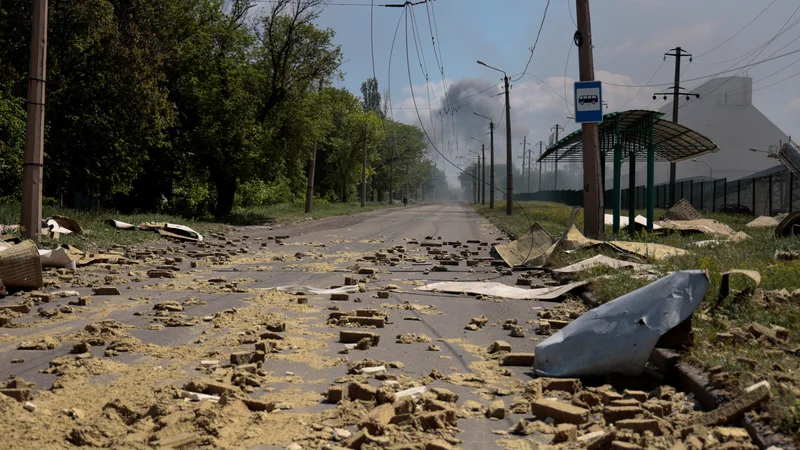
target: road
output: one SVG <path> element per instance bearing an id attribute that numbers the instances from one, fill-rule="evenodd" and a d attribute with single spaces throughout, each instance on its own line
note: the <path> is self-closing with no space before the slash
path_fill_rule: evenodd
<path id="1" fill-rule="evenodd" d="M 125 435 L 130 448 L 139 448 L 159 430 L 140 424 L 129 425 L 109 422 L 106 404 L 117 398 L 134 410 L 145 411 L 150 404 L 167 402 L 169 408 L 187 408 L 173 405 L 164 386 L 181 386 L 194 377 L 230 376 L 231 368 L 201 369 L 201 359 L 219 359 L 224 366 L 231 352 L 253 350 L 254 337 L 271 321 L 284 321 L 287 326 L 279 353 L 267 354 L 260 386 L 251 390 L 250 397 L 292 403 L 293 408 L 256 419 L 240 412 L 216 416 L 212 443 L 233 448 L 265 449 L 283 448 L 295 441 L 305 448 L 318 448 L 325 440 L 310 437 L 312 423 L 331 417 L 338 405 L 325 402 L 321 394 L 347 373 L 346 363 L 368 358 L 402 362 L 402 368 L 388 370 L 402 380 L 429 383 L 428 388 L 444 387 L 458 393 L 460 403 L 471 399 L 485 406 L 491 399 L 503 399 L 507 408 L 512 404 L 510 393 L 532 378 L 529 367 L 501 368 L 482 351 L 496 340 L 509 341 L 515 352 L 533 352 L 536 339 L 530 320 L 537 318 L 536 311 L 553 305 L 535 301 L 490 299 L 415 291 L 416 286 L 434 281 L 495 280 L 513 285 L 519 273 L 503 276 L 490 265 L 467 267 L 464 261 L 444 272 L 431 271 L 434 257 L 414 241 L 458 242 L 486 257 L 491 247 L 465 243 L 469 240 L 495 243 L 503 236 L 465 204 L 437 204 L 392 209 L 316 221 L 290 227 L 243 227 L 221 238 L 209 237 L 205 246 L 165 244 L 151 249 L 138 266 L 99 265 L 80 268 L 71 280 L 69 274 L 48 272 L 48 291 L 68 289 L 91 295 L 90 285 L 114 285 L 123 292 L 118 296 L 94 296 L 90 306 L 72 306 L 72 311 L 45 320 L 34 311 L 15 320 L 16 328 L 5 328 L 0 341 L 0 378 L 6 380 L 11 374 L 36 383 L 33 400 L 39 408 L 31 420 L 13 419 L 0 430 L 18 438 L 19 448 L 70 446 L 63 438 L 81 427 L 99 443 L 119 444 Z M 374 307 L 390 314 L 386 327 L 368 331 L 380 333 L 380 345 L 343 354 L 338 332 L 345 328 L 327 322 L 331 307 L 344 311 Z M 506 430 L 525 416 L 510 414 L 498 422 L 478 415 L 458 421 L 463 448 L 499 448 L 497 441 L 509 437 L 493 434 L 491 430 Z M 102 331 L 105 346 L 92 346 L 93 364 L 66 365 L 63 373 L 41 373 L 61 357 L 73 360 L 72 345 L 87 338 L 86 326 L 110 318 L 129 328 Z M 308 305 L 298 305 L 294 295 L 280 294 L 264 289 L 295 285 L 322 288 L 342 285 L 346 277 L 365 278 L 367 292 L 351 294 L 348 301 L 331 301 L 328 295 L 308 296 Z M 374 265 L 378 272 L 373 278 L 354 274 L 354 265 L 373 266 L 370 256 L 403 245 L 406 258 L 393 265 Z M 51 350 L 18 350 L 19 342 L 43 340 L 46 336 L 57 342 Z M 147 277 L 147 269 L 166 264 L 176 267 L 175 278 Z M 227 262 L 191 268 L 202 254 L 228 254 Z M 514 339 L 501 325 L 508 319 L 517 319 L 528 337 Z M 396 343 L 395 336 L 405 333 L 427 335 L 432 342 Z M 154 311 L 155 305 L 168 299 L 182 304 L 182 312 Z M 476 331 L 464 330 L 472 317 L 486 315 L 489 324 Z M 64 297 L 40 305 L 45 310 L 60 309 L 78 297 Z M 377 292 L 390 283 L 400 288 L 387 299 L 377 299 Z M 450 381 L 426 379 L 434 369 L 446 375 L 457 374 Z M 62 411 L 73 407 L 82 410 L 85 417 L 74 419 Z M 18 296 L 0 299 L 0 305 L 16 304 L 22 299 Z M 443 245 L 442 249 L 456 253 L 466 248 Z M 469 382 L 470 374 L 484 378 L 484 383 Z M 254 420 L 263 425 L 261 431 L 253 431 Z M 62 387 L 47 393 L 54 382 Z M 176 326 L 170 317 L 189 326 Z M 354 432 L 359 428 L 351 425 L 344 428 Z M 143 250 L 128 248 L 129 255 Z M 427 350 L 432 343 L 441 351 Z"/>

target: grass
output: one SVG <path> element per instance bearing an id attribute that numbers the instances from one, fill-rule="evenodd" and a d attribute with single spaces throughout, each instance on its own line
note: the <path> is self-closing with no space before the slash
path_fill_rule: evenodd
<path id="1" fill-rule="evenodd" d="M 207 221 L 199 221 L 177 216 L 153 213 L 147 214 L 120 214 L 114 211 L 100 210 L 81 210 L 62 208 L 45 207 L 42 216 L 46 218 L 55 215 L 67 216 L 77 221 L 85 231 L 82 235 L 73 234 L 61 236 L 58 241 L 43 237 L 40 248 L 53 248 L 63 244 L 69 244 L 85 251 L 95 251 L 108 248 L 114 245 L 126 245 L 143 244 L 162 241 L 162 237 L 156 233 L 132 230 L 118 230 L 106 224 L 106 220 L 111 218 L 136 225 L 149 221 L 175 223 L 188 226 L 205 236 L 211 232 L 221 232 L 233 225 L 239 226 L 267 224 L 291 224 L 313 219 L 335 216 L 348 215 L 396 206 L 387 204 L 369 203 L 362 209 L 358 203 L 330 204 L 321 202 L 314 206 L 313 214 L 305 215 L 304 205 L 290 204 L 280 204 L 267 207 L 240 209 L 217 222 Z M 2 204 L 0 208 L 0 224 L 10 225 L 20 223 L 20 206 L 12 204 Z"/>
<path id="2" fill-rule="evenodd" d="M 764 343 L 752 338 L 736 345 L 715 341 L 717 332 L 729 332 L 737 328 L 744 330 L 753 322 L 768 326 L 780 326 L 789 329 L 789 341 L 783 346 L 788 349 L 800 347 L 800 292 L 785 302 L 763 302 L 761 292 L 785 289 L 789 292 L 800 288 L 800 260 L 782 261 L 775 258 L 776 251 L 800 251 L 800 238 L 776 238 L 772 228 L 748 228 L 744 225 L 753 218 L 749 216 L 729 216 L 722 214 L 705 214 L 703 218 L 710 218 L 725 223 L 735 230 L 747 233 L 752 238 L 737 242 L 730 242 L 711 247 L 696 247 L 693 242 L 714 238 L 707 235 L 656 234 L 640 233 L 630 236 L 625 233 L 613 238 L 659 243 L 689 250 L 689 254 L 670 258 L 661 262 L 651 261 L 660 277 L 673 270 L 706 269 L 712 284 L 700 310 L 708 312 L 694 314 L 695 346 L 686 353 L 685 359 L 706 369 L 717 366 L 735 376 L 728 388 L 733 393 L 757 381 L 768 380 L 773 388 L 773 396 L 761 418 L 781 431 L 794 436 L 800 425 L 800 379 L 794 375 L 800 368 L 800 359 L 784 351 L 766 348 Z M 502 230 L 516 238 L 528 230 L 529 222 L 537 221 L 556 237 L 566 229 L 571 208 L 560 204 L 537 202 L 523 202 L 521 207 L 517 205 L 513 217 L 506 216 L 504 208 L 491 209 L 476 205 L 477 211 Z M 646 285 L 648 281 L 633 278 L 626 271 L 616 271 L 606 268 L 598 268 L 579 274 L 582 279 L 597 278 L 595 294 L 599 301 L 606 302 Z M 761 276 L 760 292 L 755 295 L 736 295 L 745 292 L 751 283 L 745 276 L 731 278 L 731 296 L 717 311 L 706 311 L 716 302 L 722 273 L 732 269 L 746 269 L 758 271 Z M 596 255 L 598 249 L 586 249 L 570 254 L 555 255 L 554 265 L 559 267 Z M 623 255 L 605 249 L 598 251 L 608 256 L 625 259 Z M 579 217 L 576 225 L 582 230 L 582 221 Z M 663 211 L 656 211 L 656 218 L 662 215 Z M 608 239 L 612 230 L 606 229 Z"/>

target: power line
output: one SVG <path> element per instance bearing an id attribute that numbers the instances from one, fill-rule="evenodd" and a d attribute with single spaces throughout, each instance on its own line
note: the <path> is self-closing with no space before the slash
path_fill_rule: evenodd
<path id="1" fill-rule="evenodd" d="M 757 15 L 745 25 L 730 37 L 711 49 L 699 55 L 695 56 L 695 58 L 700 58 L 717 49 L 733 39 L 737 36 L 756 20 L 768 10 L 777 0 L 773 0 Z"/>
<path id="2" fill-rule="evenodd" d="M 743 66 L 730 69 L 699 77 L 683 80 L 684 82 L 688 82 L 708 79 L 718 75 L 736 71 L 742 69 L 752 67 L 793 54 L 800 53 L 800 49 L 792 51 L 764 59 L 754 63 L 750 63 Z M 644 85 L 634 85 L 609 83 L 603 82 L 603 84 L 617 87 L 636 88 L 640 88 Z M 648 84 L 643 87 L 658 87 L 671 86 L 673 83 L 660 83 L 656 84 Z"/>
<path id="3" fill-rule="evenodd" d="M 537 35 L 532 48 L 530 50 L 530 55 L 522 74 L 514 80 L 511 81 L 515 82 L 522 78 L 526 73 L 531 62 L 543 28 L 547 15 L 550 3 L 550 0 L 547 0 L 543 15 Z"/>
<path id="4" fill-rule="evenodd" d="M 697 62 L 698 65 L 709 65 L 709 66 L 725 64 L 736 60 L 736 64 L 746 59 L 753 54 L 765 47 L 768 46 L 772 39 L 770 39 L 745 53 L 736 57 L 717 62 L 709 63 Z M 787 28 L 779 32 L 777 36 L 779 37 L 786 33 L 800 23 L 800 19 L 798 19 Z"/>

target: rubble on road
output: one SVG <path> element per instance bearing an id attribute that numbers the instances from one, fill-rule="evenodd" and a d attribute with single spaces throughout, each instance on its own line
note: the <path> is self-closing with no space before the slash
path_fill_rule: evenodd
<path id="1" fill-rule="evenodd" d="M 561 286 L 557 286 L 537 289 L 523 289 L 496 282 L 440 282 L 428 284 L 417 288 L 415 290 L 426 291 L 443 292 L 457 294 L 465 293 L 476 295 L 486 295 L 495 297 L 526 300 L 554 300 L 564 295 L 587 285 L 589 281 L 578 281 Z"/>

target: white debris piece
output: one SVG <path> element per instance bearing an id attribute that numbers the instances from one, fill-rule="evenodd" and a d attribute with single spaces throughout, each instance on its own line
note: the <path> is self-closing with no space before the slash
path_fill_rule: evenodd
<path id="1" fill-rule="evenodd" d="M 31 402 L 25 402 L 24 406 L 24 410 L 25 409 L 30 412 L 34 412 L 36 409 L 37 408 L 36 405 Z"/>
<path id="2" fill-rule="evenodd" d="M 386 372 L 386 367 L 382 365 L 380 366 L 370 367 L 366 367 L 362 369 L 361 368 L 361 373 L 364 374 L 373 374 L 382 373 Z"/>
<path id="3" fill-rule="evenodd" d="M 181 391 L 180 396 L 184 398 L 195 401 L 199 401 L 208 400 L 214 402 L 218 402 L 221 398 L 218 396 L 212 395 L 185 391 Z"/>
<path id="4" fill-rule="evenodd" d="M 395 393 L 395 398 L 398 399 L 406 397 L 417 398 L 427 392 L 427 387 L 423 386 L 411 388 Z"/>

